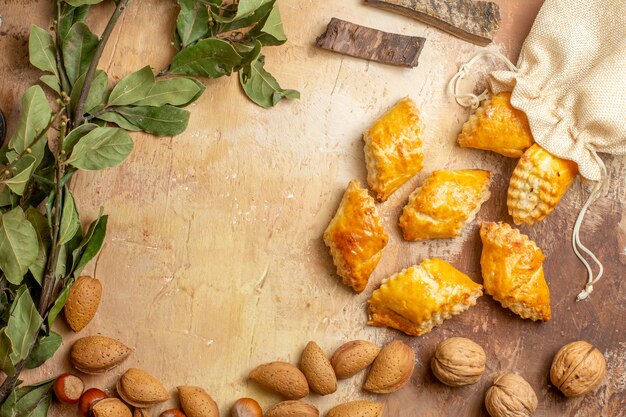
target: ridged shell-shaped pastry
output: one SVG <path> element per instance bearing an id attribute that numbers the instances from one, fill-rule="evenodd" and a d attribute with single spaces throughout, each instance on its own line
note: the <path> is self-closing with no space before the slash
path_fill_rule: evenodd
<path id="1" fill-rule="evenodd" d="M 530 147 L 534 142 L 527 118 L 524 112 L 512 107 L 510 101 L 510 93 L 504 92 L 495 95 L 483 101 L 474 114 L 470 116 L 467 122 L 463 125 L 462 130 L 458 137 L 458 144 L 462 147 L 474 148 L 492 151 L 510 157 L 520 157 L 526 149 Z"/>
<path id="2" fill-rule="evenodd" d="M 545 150 L 535 143 L 524 154 L 520 159 L 512 175 L 508 190 L 507 201 L 508 211 L 516 224 L 532 224 L 543 219 L 552 212 L 571 185 L 578 173 L 578 168 L 576 163 L 556 157 Z"/>
<path id="3" fill-rule="evenodd" d="M 425 260 L 420 264 L 406 269 L 384 280 L 379 289 L 374 292 L 369 302 L 369 312 L 370 320 L 368 324 L 375 326 L 387 326 L 402 331 L 407 334 L 417 336 L 430 332 L 433 327 L 441 324 L 444 320 L 461 313 L 476 304 L 476 299 L 482 295 L 482 286 L 472 281 L 469 277 L 441 259 L 434 258 Z"/>

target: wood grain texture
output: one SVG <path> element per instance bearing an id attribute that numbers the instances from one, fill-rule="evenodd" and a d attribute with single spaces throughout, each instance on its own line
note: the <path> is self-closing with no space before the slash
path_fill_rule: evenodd
<path id="1" fill-rule="evenodd" d="M 385 9 L 410 17 L 424 23 L 438 28 L 462 39 L 479 45 L 484 46 L 492 42 L 500 25 L 501 18 L 498 4 L 491 2 L 468 0 L 365 0 L 366 4 Z"/>
<path id="2" fill-rule="evenodd" d="M 416 350 L 416 371 L 409 385 L 388 397 L 362 393 L 363 373 L 339 383 L 335 395 L 307 398 L 324 413 L 339 402 L 363 399 L 386 401 L 387 415 L 396 417 L 487 416 L 483 403 L 485 391 L 496 375 L 509 370 L 520 372 L 538 393 L 537 417 L 616 417 L 626 408 L 626 282 L 626 182 L 625 158 L 606 158 L 612 183 L 586 218 L 582 240 L 603 259 L 607 272 L 588 301 L 573 303 L 587 276 L 570 249 L 570 231 L 584 199 L 578 181 L 550 217 L 534 226 L 521 229 L 543 248 L 547 258 L 544 268 L 551 291 L 553 320 L 545 324 L 522 320 L 485 295 L 473 308 L 424 336 L 411 339 L 391 330 L 366 327 L 366 301 L 382 279 L 427 257 L 440 256 L 481 283 L 479 221 L 511 221 L 506 212 L 506 187 L 516 161 L 495 154 L 457 147 L 455 138 L 468 115 L 446 92 L 447 81 L 478 48 L 406 17 L 377 11 L 358 0 L 279 0 L 289 42 L 278 48 L 267 48 L 267 67 L 284 86 L 301 89 L 302 100 L 281 104 L 268 112 L 248 102 L 234 77 L 206 81 L 207 92 L 192 106 L 189 130 L 174 138 L 159 138 L 134 133 L 135 148 L 129 160 L 115 169 L 79 174 L 72 186 L 85 223 L 95 218 L 101 205 L 110 216 L 108 238 L 99 260 L 84 271 L 96 274 L 104 286 L 103 302 L 95 319 L 77 336 L 60 320 L 55 329 L 64 335 L 64 344 L 51 362 L 25 375 L 26 383 L 72 370 L 67 360 L 69 348 L 78 337 L 98 333 L 117 338 L 136 350 L 120 369 L 105 375 L 84 377 L 88 387 L 99 386 L 113 393 L 116 380 L 129 367 L 140 367 L 161 379 L 172 394 L 177 385 L 200 385 L 209 391 L 225 416 L 237 397 L 255 397 L 265 408 L 279 399 L 245 380 L 249 371 L 261 363 L 282 359 L 296 364 L 307 341 L 314 340 L 329 354 L 349 339 L 365 339 L 380 344 L 398 337 Z M 366 291 L 357 296 L 341 284 L 321 237 L 350 179 L 366 180 L 361 133 L 398 100 L 408 95 L 415 100 L 426 122 L 425 169 L 379 207 L 391 239 Z M 493 172 L 492 197 L 460 238 L 435 242 L 404 242 L 396 223 L 409 194 L 435 169 L 487 169 Z M 174 54 L 169 45 L 177 10 L 174 0 L 134 0 L 115 31 L 100 66 L 117 80 L 147 64 L 160 70 Z M 27 34 L 32 23 L 49 28 L 52 3 L 45 0 L 0 0 L 4 23 L 0 31 L 0 106 L 7 116 L 10 134 L 16 129 L 21 94 L 41 75 L 27 63 Z M 386 31 L 429 38 L 419 67 L 412 71 L 321 51 L 313 43 L 333 15 Z M 607 376 L 595 394 L 568 401 L 549 384 L 548 369 L 553 356 L 564 343 L 583 338 L 598 346 L 607 357 Z M 477 385 L 452 390 L 435 380 L 428 364 L 438 342 L 453 335 L 471 338 L 483 346 L 487 355 L 486 371 Z M 503 21 L 493 46 L 514 60 L 542 0 L 499 0 Z M 113 5 L 96 6 L 90 20 L 100 34 Z M 73 409 L 54 406 L 52 417 L 74 415 Z M 150 410 L 153 416 L 178 404 L 173 400 Z"/>
<path id="3" fill-rule="evenodd" d="M 418 60 L 426 39 L 419 37 L 407 36 L 393 33 L 389 33 L 374 29 L 365 27 L 336 18 L 332 18 L 323 34 L 316 39 L 316 46 L 350 56 L 393 65 L 407 67 L 414 67 L 418 66 Z"/>

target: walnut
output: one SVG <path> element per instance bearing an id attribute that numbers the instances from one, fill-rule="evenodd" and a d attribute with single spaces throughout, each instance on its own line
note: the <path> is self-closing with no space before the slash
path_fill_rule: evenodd
<path id="1" fill-rule="evenodd" d="M 527 383 L 525 379 L 518 375 L 513 373 L 506 373 L 497 378 L 487 392 L 485 402 L 487 410 L 492 417 L 529 417 L 533 415 L 538 405 L 538 400 L 532 387 Z"/>
<path id="2" fill-rule="evenodd" d="M 471 340 L 459 337 L 455 337 L 442 341 L 437 347 L 435 353 L 431 361 L 431 367 L 434 374 L 442 383 L 452 387 L 459 387 L 476 383 L 480 378 L 485 368 L 486 356 L 482 347 Z"/>
<path id="3" fill-rule="evenodd" d="M 550 372 L 550 378 L 553 384 L 568 397 L 575 397 L 585 395 L 594 389 L 599 385 L 605 374 L 606 368 L 606 363 L 603 354 L 595 347 L 585 341 L 576 341 L 563 346 L 557 353 L 553 360 Z"/>

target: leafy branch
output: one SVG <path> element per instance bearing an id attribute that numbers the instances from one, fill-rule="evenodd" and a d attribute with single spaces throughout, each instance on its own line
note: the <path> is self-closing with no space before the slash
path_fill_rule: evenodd
<path id="1" fill-rule="evenodd" d="M 37 26 L 32 26 L 29 39 L 29 60 L 32 65 L 44 72 L 39 81 L 57 95 L 55 101 L 49 102 L 41 86 L 35 85 L 27 89 L 22 98 L 20 119 L 13 135 L 0 150 L 0 370 L 6 375 L 0 387 L 0 417 L 46 416 L 50 403 L 51 380 L 27 387 L 18 386 L 21 370 L 38 367 L 55 354 L 62 337 L 51 328 L 62 309 L 75 279 L 89 262 L 97 256 L 104 242 L 108 217 L 102 213 L 84 230 L 69 183 L 79 170 L 100 170 L 116 166 L 127 158 L 134 146 L 128 131 L 141 131 L 157 136 L 173 136 L 186 130 L 190 113 L 183 108 L 199 98 L 205 90 L 204 85 L 193 77 L 217 78 L 237 72 L 244 92 L 255 104 L 270 108 L 283 99 L 298 98 L 298 91 L 281 89 L 275 78 L 264 69 L 263 47 L 281 45 L 286 41 L 276 0 L 242 0 L 225 3 L 220 0 L 178 0 L 180 8 L 172 44 L 177 52 L 171 64 L 156 76 L 149 66 L 127 75 L 111 87 L 107 72 L 97 68 L 103 51 L 120 17 L 132 0 L 114 0 L 116 5 L 101 36 L 92 33 L 86 22 L 91 6 L 105 0 L 55 0 L 53 34 Z"/>

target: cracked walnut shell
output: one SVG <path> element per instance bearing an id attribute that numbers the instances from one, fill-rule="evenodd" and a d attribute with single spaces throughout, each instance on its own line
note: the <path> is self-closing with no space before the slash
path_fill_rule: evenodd
<path id="1" fill-rule="evenodd" d="M 469 339 L 460 337 L 453 337 L 440 342 L 431 361 L 431 369 L 439 381 L 446 385 L 453 387 L 458 387 L 473 384 L 479 380 L 485 369 L 486 357 L 484 350 L 481 346 Z"/>
<path id="2" fill-rule="evenodd" d="M 584 395 L 595 389 L 600 383 L 605 375 L 606 367 L 606 362 L 602 353 L 592 345 L 585 341 L 575 341 L 564 346 L 558 351 L 553 360 L 550 372 L 550 378 L 553 384 L 567 397 L 576 397 Z"/>
<path id="3" fill-rule="evenodd" d="M 533 415 L 538 405 L 538 400 L 535 392 L 525 379 L 518 375 L 513 373 L 507 373 L 497 377 L 492 386 L 488 389 L 485 400 L 486 407 L 491 417 L 529 417 Z"/>

